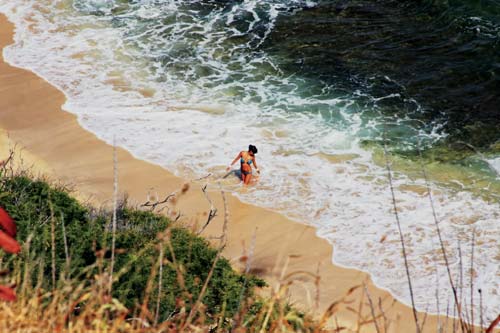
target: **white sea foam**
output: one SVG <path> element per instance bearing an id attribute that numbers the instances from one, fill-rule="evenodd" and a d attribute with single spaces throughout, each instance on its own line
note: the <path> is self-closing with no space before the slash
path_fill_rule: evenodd
<path id="1" fill-rule="evenodd" d="M 77 115 L 81 125 L 109 143 L 116 137 L 116 142 L 138 157 L 161 165 L 181 176 L 202 176 L 211 171 L 222 175 L 225 165 L 251 141 L 259 146 L 258 162 L 263 172 L 258 186 L 244 192 L 232 187 L 242 200 L 277 210 L 295 219 L 315 226 L 320 236 L 329 240 L 335 248 L 334 263 L 370 272 L 375 282 L 406 303 L 410 301 L 385 168 L 374 163 L 372 153 L 360 147 L 361 139 L 377 132 L 377 121 L 353 109 L 354 101 L 345 96 L 301 97 L 300 92 L 311 83 L 305 79 L 283 76 L 275 63 L 266 54 L 245 54 L 238 43 L 231 44 L 232 39 L 247 35 L 260 21 L 257 1 L 245 1 L 228 12 L 209 13 L 201 20 L 182 20 L 181 1 L 165 1 L 162 10 L 171 12 L 179 20 L 151 31 L 145 30 L 138 34 L 129 34 L 135 21 L 129 18 L 136 15 L 145 20 L 158 18 L 158 10 L 146 1 L 133 12 L 122 14 L 120 24 L 114 26 L 108 17 L 77 14 L 68 3 L 60 2 L 55 7 L 50 1 L 0 0 L 0 9 L 16 24 L 15 43 L 4 50 L 5 59 L 14 65 L 34 71 L 62 90 L 68 99 L 63 108 Z M 476 229 L 475 268 L 477 275 L 473 285 L 483 289 L 483 295 L 498 295 L 500 282 L 498 203 L 489 203 L 470 193 L 432 184 L 438 219 L 447 245 L 453 272 L 458 273 L 457 238 L 464 252 L 463 267 L 468 267 L 472 227 Z M 445 302 L 451 298 L 438 245 L 432 213 L 423 181 L 397 173 L 394 178 L 398 209 L 407 246 L 418 309 L 435 311 L 436 279 L 440 287 L 440 297 Z M 269 5 L 266 27 L 259 38 L 248 38 L 246 44 L 260 44 L 268 35 L 283 4 Z M 492 319 L 500 310 L 499 297 L 483 297 L 485 317 Z M 108 1 L 88 1 L 78 9 L 82 12 L 99 9 L 108 14 L 113 8 Z M 416 130 L 408 125 L 406 130 L 434 141 L 441 138 L 435 127 L 432 131 Z M 174 55 L 188 53 L 189 62 L 163 58 L 166 47 Z M 326 106 L 321 112 L 287 112 L 295 107 L 307 110 L 320 104 Z M 252 18 L 247 26 L 241 27 L 234 23 L 241 14 Z M 243 77 L 240 81 L 228 81 L 229 73 Z M 404 127 L 408 121 L 396 118 L 395 126 Z M 500 169 L 500 159 L 490 160 L 490 164 Z M 187 49 L 184 40 L 188 37 L 195 41 Z M 160 58 L 171 65 L 167 71 L 161 65 Z M 226 25 L 224 33 L 220 32 L 221 21 Z M 470 275 L 464 273 L 466 284 Z M 222 60 L 231 56 L 231 62 Z"/>
<path id="2" fill-rule="evenodd" d="M 488 162 L 491 167 L 496 171 L 498 177 L 500 178 L 500 157 L 496 157 L 498 158 L 489 159 Z"/>

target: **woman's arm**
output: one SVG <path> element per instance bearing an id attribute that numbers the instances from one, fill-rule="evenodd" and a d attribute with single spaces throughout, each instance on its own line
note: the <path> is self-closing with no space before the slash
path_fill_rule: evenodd
<path id="1" fill-rule="evenodd" d="M 253 163 L 257 172 L 260 173 L 260 171 L 257 165 L 255 156 L 253 156 Z"/>
<path id="2" fill-rule="evenodd" d="M 233 165 L 235 164 L 237 160 L 241 158 L 242 154 L 242 152 L 240 152 L 232 162 L 230 165 L 230 166 L 227 167 L 227 170 L 230 170 L 232 166 Z"/>

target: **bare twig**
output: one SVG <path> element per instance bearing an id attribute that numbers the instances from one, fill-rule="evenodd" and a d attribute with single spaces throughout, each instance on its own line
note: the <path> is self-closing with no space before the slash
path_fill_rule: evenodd
<path id="1" fill-rule="evenodd" d="M 207 190 L 207 185 L 206 185 L 202 187 L 202 191 L 205 197 L 209 203 L 210 205 L 210 210 L 208 214 L 207 220 L 203 226 L 198 232 L 197 234 L 199 235 L 203 232 L 213 219 L 214 218 L 217 216 L 217 209 L 214 205 L 212 201 L 208 195 Z"/>
<path id="2" fill-rule="evenodd" d="M 174 197 L 176 193 L 177 192 L 175 192 L 166 196 L 165 199 L 164 199 L 160 201 L 159 200 L 153 201 L 148 200 L 148 201 L 140 205 L 140 207 L 150 207 L 152 212 L 153 211 L 157 208 L 156 207 L 162 204 L 168 203 L 170 199 Z"/>
<path id="3" fill-rule="evenodd" d="M 198 181 L 203 180 L 210 177 L 212 174 L 213 173 L 208 173 L 207 175 L 200 178 L 195 179 L 192 181 Z"/>

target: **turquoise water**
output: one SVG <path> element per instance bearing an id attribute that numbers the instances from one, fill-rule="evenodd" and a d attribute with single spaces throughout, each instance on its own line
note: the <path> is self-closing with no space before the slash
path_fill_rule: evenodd
<path id="1" fill-rule="evenodd" d="M 454 272 L 459 275 L 457 242 L 470 249 L 472 231 L 476 231 L 476 285 L 482 287 L 485 295 L 498 295 L 500 282 L 499 213 L 500 178 L 498 174 L 500 153 L 499 34 L 500 5 L 495 1 L 263 1 L 55 1 L 0 0 L 0 8 L 16 25 L 16 43 L 5 51 L 7 61 L 34 71 L 65 92 L 68 99 L 64 109 L 77 115 L 81 125 L 108 142 L 114 140 L 137 156 L 163 166 L 181 176 L 192 179 L 211 173 L 215 181 L 238 152 L 252 142 L 260 148 L 257 158 L 263 172 L 258 185 L 243 191 L 236 179 L 226 179 L 223 185 L 243 200 L 271 208 L 318 229 L 319 235 L 331 241 L 335 251 L 334 263 L 371 272 L 375 282 L 405 302 L 409 302 L 388 185 L 382 149 L 384 136 L 391 156 L 395 186 L 408 247 L 419 309 L 436 311 L 434 300 L 436 283 L 446 287 L 431 211 L 420 166 L 420 152 L 427 169 Z M 498 298 L 489 297 L 484 312 L 492 319 L 500 309 Z M 440 288 L 442 299 L 450 299 L 446 288 Z"/>

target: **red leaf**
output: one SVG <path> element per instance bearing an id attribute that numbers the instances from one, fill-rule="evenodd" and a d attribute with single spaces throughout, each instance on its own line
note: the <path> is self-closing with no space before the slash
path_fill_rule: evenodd
<path id="1" fill-rule="evenodd" d="M 21 248 L 19 244 L 16 240 L 6 233 L 0 230 L 0 247 L 4 249 L 4 251 L 11 253 L 19 253 L 21 249 Z"/>
<path id="2" fill-rule="evenodd" d="M 16 235 L 17 230 L 15 222 L 10 216 L 4 209 L 0 207 L 0 225 L 10 236 L 15 237 Z"/>
<path id="3" fill-rule="evenodd" d="M 16 299 L 16 295 L 14 290 L 8 287 L 1 285 L 0 286 L 0 299 L 7 301 L 15 301 Z"/>

